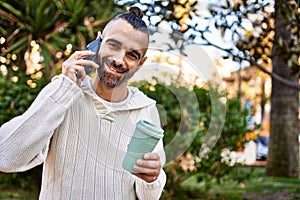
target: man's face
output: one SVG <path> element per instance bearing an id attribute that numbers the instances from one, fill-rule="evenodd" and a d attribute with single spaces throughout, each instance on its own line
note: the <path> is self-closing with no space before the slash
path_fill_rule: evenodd
<path id="1" fill-rule="evenodd" d="M 129 23 L 124 20 L 120 19 L 112 22 L 107 26 L 103 33 L 103 39 L 100 47 L 98 59 L 96 62 L 100 66 L 97 71 L 100 80 L 105 86 L 110 87 L 115 87 L 127 82 L 135 73 L 139 69 L 146 59 L 144 56 L 148 45 L 148 39 L 147 34 L 133 28 Z"/>

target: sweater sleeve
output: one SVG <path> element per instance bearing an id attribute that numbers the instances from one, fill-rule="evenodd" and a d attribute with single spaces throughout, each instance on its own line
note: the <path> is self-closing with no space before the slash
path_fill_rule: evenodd
<path id="1" fill-rule="evenodd" d="M 141 179 L 137 178 L 136 183 L 136 190 L 137 198 L 141 200 L 159 200 L 161 196 L 162 192 L 166 182 L 166 175 L 163 169 L 162 169 L 156 181 L 149 183 L 148 183 Z"/>
<path id="2" fill-rule="evenodd" d="M 53 78 L 52 82 L 48 84 L 45 88 L 43 88 L 35 100 L 25 113 L 14 118 L 0 127 L 0 171 L 7 172 L 13 172 L 24 171 L 34 167 L 42 163 L 45 159 L 48 152 L 48 148 L 50 141 L 55 129 L 60 125 L 64 118 L 66 111 L 70 106 L 75 98 L 79 97 L 81 93 L 80 88 L 72 81 L 67 77 L 63 75 L 58 76 Z"/>

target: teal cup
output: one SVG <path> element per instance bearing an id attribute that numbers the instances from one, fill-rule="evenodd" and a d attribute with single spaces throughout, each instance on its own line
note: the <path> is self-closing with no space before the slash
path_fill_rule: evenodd
<path id="1" fill-rule="evenodd" d="M 164 130 L 145 120 L 140 120 L 136 125 L 136 127 L 133 135 L 128 145 L 127 151 L 122 163 L 122 167 L 128 171 L 132 173 L 137 173 L 133 171 L 133 167 L 137 160 L 141 158 L 143 158 L 145 153 L 152 152 L 155 147 L 160 139 L 164 136 L 163 135 Z"/>

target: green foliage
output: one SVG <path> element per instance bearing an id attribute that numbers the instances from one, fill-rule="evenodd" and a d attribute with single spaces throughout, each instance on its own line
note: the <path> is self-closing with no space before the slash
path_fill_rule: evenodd
<path id="1" fill-rule="evenodd" d="M 32 80 L 32 78 L 24 73 L 23 71 L 19 70 L 13 70 L 12 68 L 8 68 L 7 76 L 0 76 L 0 127 L 4 123 L 8 121 L 15 116 L 20 115 L 24 113 L 35 98 L 38 93 L 45 84 L 45 79 L 38 79 Z M 32 88 L 28 85 L 28 81 L 35 83 L 37 87 Z"/>
<path id="2" fill-rule="evenodd" d="M 164 195 L 166 199 L 180 192 L 180 184 L 194 174 L 196 174 L 199 184 L 204 184 L 208 190 L 213 180 L 219 183 L 233 170 L 239 165 L 231 165 L 235 162 L 229 159 L 229 155 L 224 154 L 224 150 L 232 151 L 242 147 L 248 141 L 244 138 L 247 132 L 246 123 L 247 110 L 243 109 L 238 99 L 227 99 L 225 123 L 222 132 L 214 148 L 206 154 L 201 154 L 200 149 L 205 143 L 207 139 L 206 137 L 212 117 L 211 93 L 218 93 L 213 89 L 208 90 L 194 86 L 192 90 L 185 87 L 172 84 L 168 86 L 161 84 L 163 83 L 152 84 L 145 82 L 134 83 L 146 94 L 157 101 L 159 111 L 162 116 L 162 124 L 165 131 L 164 142 L 167 147 L 176 136 L 180 135 L 178 142 L 172 145 L 173 149 L 166 149 L 167 157 L 172 156 L 172 152 L 177 152 L 177 149 L 183 149 L 182 145 L 190 142 L 189 146 L 183 154 L 173 161 L 168 160 L 168 163 L 165 168 L 168 177 Z M 237 181 L 241 181 L 249 177 L 245 174 L 239 173 L 241 177 L 233 177 Z M 196 135 L 190 140 L 191 133 L 196 131 Z M 192 100 L 194 94 L 197 98 L 197 102 Z M 195 112 L 198 108 L 200 112 Z M 196 114 L 201 114 L 198 116 L 193 116 Z M 218 97 L 222 97 L 221 93 Z"/>
<path id="3" fill-rule="evenodd" d="M 30 191 L 31 190 L 33 191 L 40 188 L 40 182 L 42 174 L 41 172 L 42 166 L 39 166 L 29 171 L 16 173 L 7 173 L 9 174 L 0 173 L 0 190 L 7 189 L 7 188 L 10 189 L 19 188 Z"/>

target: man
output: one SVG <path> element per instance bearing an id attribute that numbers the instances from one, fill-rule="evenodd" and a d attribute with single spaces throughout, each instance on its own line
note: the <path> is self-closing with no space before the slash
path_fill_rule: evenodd
<path id="1" fill-rule="evenodd" d="M 137 7 L 131 7 L 128 13 L 119 15 L 107 24 L 103 32 L 102 41 L 96 62 L 84 59 L 95 54 L 88 51 L 78 51 L 62 64 L 62 74 L 56 77 L 43 89 L 30 107 L 24 114 L 13 119 L 0 128 L 0 171 L 8 172 L 28 170 L 44 162 L 40 199 L 118 199 L 159 199 L 166 180 L 166 176 L 162 168 L 165 161 L 162 140 L 157 145 L 157 151 L 146 153 L 143 159 L 139 159 L 133 168 L 136 173 L 131 173 L 123 169 L 121 164 L 126 152 L 127 146 L 134 131 L 136 122 L 142 119 L 147 120 L 159 126 L 160 122 L 155 103 L 136 88 L 127 86 L 128 81 L 146 60 L 145 54 L 148 46 L 148 35 L 145 23 L 141 20 L 142 14 Z M 93 80 L 87 76 L 83 66 L 89 66 L 98 70 Z M 78 74 L 82 75 L 78 79 Z"/>

